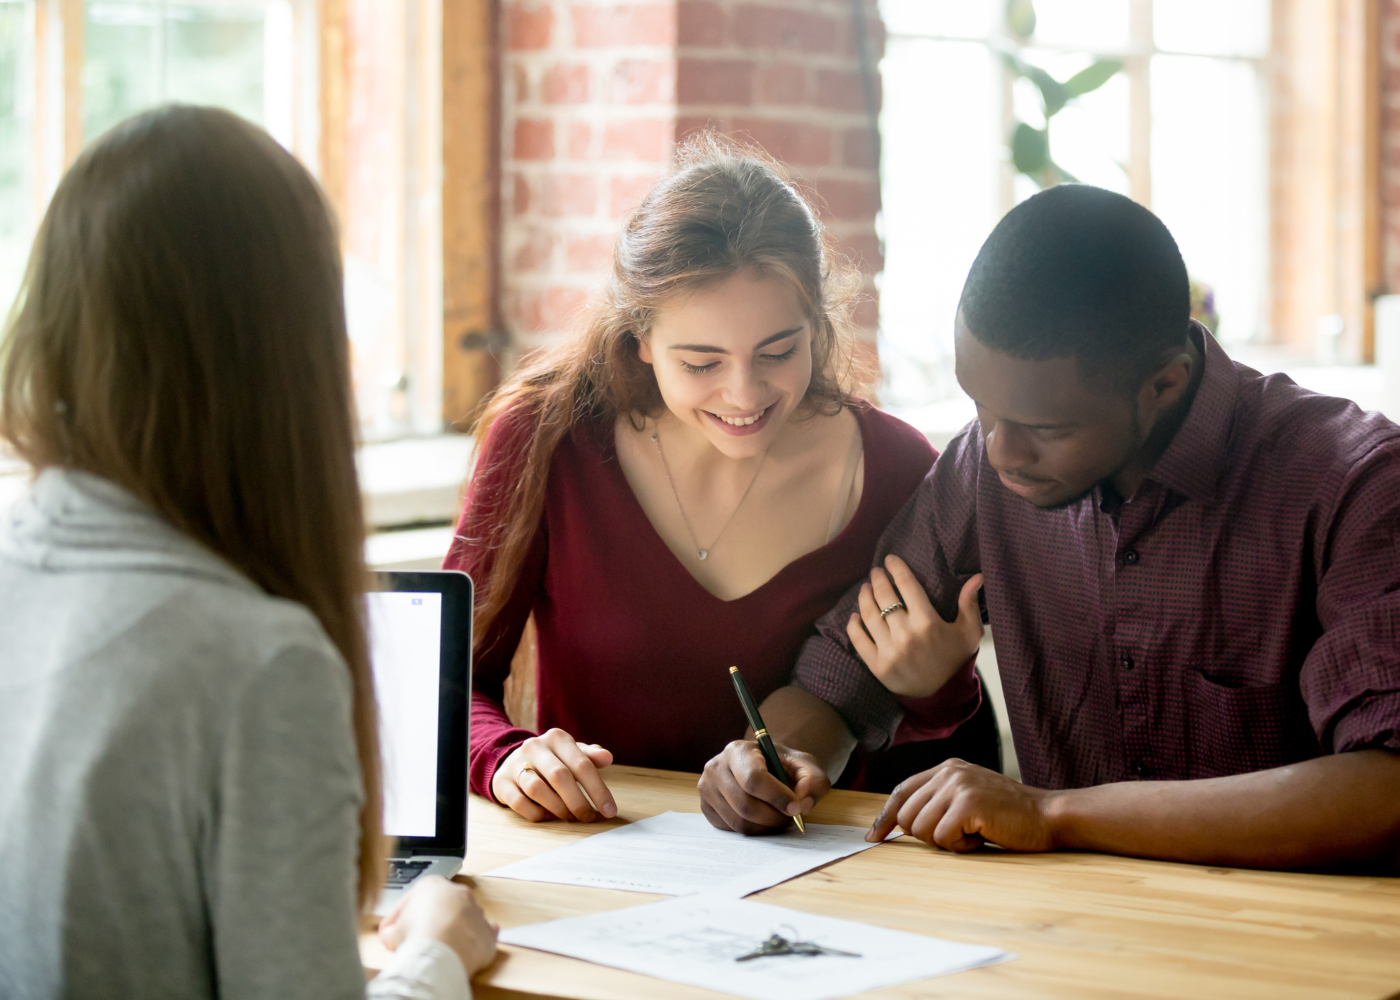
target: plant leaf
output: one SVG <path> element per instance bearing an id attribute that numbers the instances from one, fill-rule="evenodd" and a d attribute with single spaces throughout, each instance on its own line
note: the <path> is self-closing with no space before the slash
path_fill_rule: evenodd
<path id="1" fill-rule="evenodd" d="M 1099 88 L 1120 70 L 1123 64 L 1119 60 L 1108 59 L 1097 61 L 1072 76 L 1061 85 L 1071 98 L 1081 96 Z"/>
<path id="2" fill-rule="evenodd" d="M 1006 0 L 1005 21 L 1009 34 L 1022 41 L 1030 39 L 1035 30 L 1037 20 L 1032 0 Z"/>
<path id="3" fill-rule="evenodd" d="M 1041 93 L 1045 116 L 1047 120 L 1063 108 L 1072 95 L 1067 91 L 1066 87 L 1038 66 L 1024 65 L 1023 74 L 1037 85 Z"/>
<path id="4" fill-rule="evenodd" d="M 1018 171 L 1034 178 L 1043 173 L 1050 164 L 1048 134 L 1020 121 L 1014 128 L 1011 138 L 1011 152 L 1013 164 Z"/>

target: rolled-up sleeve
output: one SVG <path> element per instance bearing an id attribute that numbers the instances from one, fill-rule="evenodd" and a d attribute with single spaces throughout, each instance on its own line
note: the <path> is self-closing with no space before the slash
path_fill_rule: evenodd
<path id="1" fill-rule="evenodd" d="M 957 600 L 963 583 L 980 569 L 976 535 L 975 496 L 981 440 L 975 422 L 966 428 L 942 451 L 930 472 L 880 538 L 873 563 L 880 566 L 887 555 L 896 554 L 909 565 L 941 616 L 950 621 L 957 616 Z M 885 688 L 858 657 L 845 631 L 850 615 L 858 613 L 858 583 L 817 624 L 817 633 L 802 647 L 792 682 L 834 706 L 864 748 L 876 752 L 893 744 L 905 718 L 906 704 Z M 917 707 L 918 729 L 950 733 L 972 713 L 964 711 L 969 703 L 974 713 L 979 701 L 967 698 L 966 681 L 960 672 L 955 699 L 940 699 L 941 691 Z M 976 684 L 971 661 L 963 672 Z"/>
<path id="2" fill-rule="evenodd" d="M 1318 581 L 1317 610 L 1322 634 L 1310 651 L 1301 669 L 1300 688 L 1322 750 L 1334 753 L 1379 747 L 1400 752 L 1400 444 L 1392 441 L 1377 447 L 1341 475 L 1330 514 L 1321 524 L 1314 547 Z"/>

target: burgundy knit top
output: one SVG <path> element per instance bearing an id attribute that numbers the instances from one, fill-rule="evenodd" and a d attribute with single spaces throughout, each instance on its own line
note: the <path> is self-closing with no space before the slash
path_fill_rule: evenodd
<path id="1" fill-rule="evenodd" d="M 738 665 L 759 701 L 787 682 L 798 653 L 817 620 L 868 572 L 879 536 L 930 469 L 936 453 L 916 429 L 866 404 L 855 406 L 864 448 L 863 492 L 854 518 L 832 542 L 795 560 L 754 591 L 730 602 L 714 597 L 694 579 L 657 534 L 629 486 L 614 452 L 612 426 L 577 428 L 563 439 L 552 459 L 543 514 L 529 554 L 507 605 L 477 644 L 473 683 L 470 777 L 472 791 L 488 796 L 496 764 L 534 733 L 511 724 L 502 705 L 504 683 L 528 617 L 534 612 L 537 631 L 539 729 L 563 728 L 577 740 L 609 748 L 617 763 L 695 772 L 746 729 L 746 721 L 729 679 L 728 666 Z M 521 450 L 534 426 L 529 419 L 507 412 L 489 430 L 444 568 L 467 571 L 481 588 L 491 563 L 474 530 L 487 503 L 510 494 L 498 456 Z"/>

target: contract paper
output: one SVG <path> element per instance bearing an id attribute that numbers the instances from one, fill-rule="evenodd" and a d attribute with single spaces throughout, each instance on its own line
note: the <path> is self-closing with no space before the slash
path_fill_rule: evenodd
<path id="1" fill-rule="evenodd" d="M 488 876 L 616 889 L 675 896 L 709 892 L 736 898 L 760 891 L 821 866 L 876 846 L 864 840 L 865 828 L 808 823 L 805 836 L 794 829 L 772 836 L 750 837 L 713 828 L 701 814 L 666 812 L 484 873 Z"/>
<path id="2" fill-rule="evenodd" d="M 502 930 L 500 942 L 572 957 L 649 976 L 760 1000 L 828 1000 L 1004 961 L 1014 957 L 995 947 L 969 945 L 742 900 L 711 896 L 691 896 L 602 913 Z M 740 957 L 754 953 L 773 934 L 855 955 L 774 955 L 738 962 Z"/>

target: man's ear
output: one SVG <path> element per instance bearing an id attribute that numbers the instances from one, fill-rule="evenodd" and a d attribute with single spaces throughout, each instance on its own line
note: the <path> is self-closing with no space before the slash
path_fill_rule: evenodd
<path id="1" fill-rule="evenodd" d="M 650 345 L 650 339 L 649 335 L 637 335 L 638 347 L 638 356 L 641 361 L 649 365 L 654 365 L 654 359 Z"/>
<path id="2" fill-rule="evenodd" d="M 1159 411 L 1171 408 L 1180 400 L 1190 386 L 1196 360 L 1188 353 L 1179 352 L 1168 357 L 1144 383 L 1141 401 L 1151 410 Z"/>

